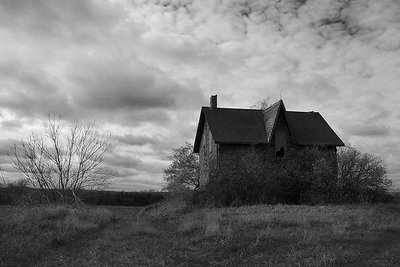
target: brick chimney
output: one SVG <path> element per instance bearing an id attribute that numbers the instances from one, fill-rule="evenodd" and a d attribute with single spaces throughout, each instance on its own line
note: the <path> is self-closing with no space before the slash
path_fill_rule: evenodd
<path id="1" fill-rule="evenodd" d="M 210 98 L 210 109 L 217 109 L 217 95 L 212 95 Z"/>

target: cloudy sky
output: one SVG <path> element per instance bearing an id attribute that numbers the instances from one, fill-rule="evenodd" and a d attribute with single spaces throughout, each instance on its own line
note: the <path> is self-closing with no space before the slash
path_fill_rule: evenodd
<path id="1" fill-rule="evenodd" d="M 113 149 L 105 162 L 115 173 L 113 189 L 136 190 L 159 189 L 163 186 L 162 172 L 169 164 L 167 157 L 173 148 L 187 141 L 193 142 L 201 105 L 207 105 L 210 94 L 218 94 L 219 107 L 248 107 L 263 98 L 270 97 L 272 102 L 279 100 L 281 89 L 287 110 L 319 111 L 345 143 L 350 143 L 362 151 L 381 156 L 389 163 L 389 175 L 400 187 L 400 50 L 400 2 L 396 0 L 300 0 L 296 1 L 234 0 L 174 0 L 111 1 L 101 0 L 52 0 L 1 0 L 0 6 L 0 166 L 12 179 L 18 176 L 9 164 L 6 155 L 11 144 L 37 130 L 50 113 L 57 113 L 68 119 L 94 120 L 113 133 Z"/>

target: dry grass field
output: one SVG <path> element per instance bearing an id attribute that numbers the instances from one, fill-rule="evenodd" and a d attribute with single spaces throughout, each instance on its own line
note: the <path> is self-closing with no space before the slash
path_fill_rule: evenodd
<path id="1" fill-rule="evenodd" d="M 198 209 L 189 207 L 181 200 L 174 200 L 145 208 L 116 207 L 102 208 L 92 208 L 82 211 L 64 207 L 42 207 L 28 208 L 0 207 L 0 266 L 8 266 L 185 266 L 400 266 L 400 206 L 387 204 L 383 205 L 318 206 L 264 205 L 233 208 L 206 208 Z"/>

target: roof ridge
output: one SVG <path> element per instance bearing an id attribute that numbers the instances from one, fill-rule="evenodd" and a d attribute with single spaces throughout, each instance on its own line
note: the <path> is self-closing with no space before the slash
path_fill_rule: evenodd
<path id="1" fill-rule="evenodd" d="M 267 108 L 264 110 L 266 111 L 270 109 L 271 109 L 277 105 L 283 104 L 283 100 L 280 100 L 271 105 Z"/>
<path id="2" fill-rule="evenodd" d="M 262 109 L 258 109 L 242 108 L 222 108 L 218 107 L 218 108 L 214 110 L 239 110 L 254 111 L 263 111 Z M 202 108 L 205 108 L 210 109 L 210 107 L 206 106 L 202 106 Z"/>
<path id="3" fill-rule="evenodd" d="M 320 114 L 320 112 L 316 111 L 287 111 L 285 112 L 296 113 L 302 113 L 306 114 L 307 113 L 311 113 Z"/>

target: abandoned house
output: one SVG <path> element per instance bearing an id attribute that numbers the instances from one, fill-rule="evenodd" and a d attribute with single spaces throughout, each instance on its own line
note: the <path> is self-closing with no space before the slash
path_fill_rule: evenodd
<path id="1" fill-rule="evenodd" d="M 333 166 L 337 166 L 336 157 L 336 147 L 345 145 L 320 114 L 316 112 L 287 111 L 282 100 L 280 100 L 264 110 L 256 109 L 246 109 L 218 108 L 217 103 L 217 95 L 210 97 L 210 107 L 202 106 L 194 146 L 194 153 L 199 153 L 200 169 L 200 185 L 206 184 L 209 178 L 209 167 L 211 162 L 215 166 L 221 166 L 221 164 L 233 164 L 232 160 L 244 150 L 250 147 L 257 147 L 257 153 L 263 154 L 265 163 L 276 160 L 284 160 L 288 155 L 305 147 L 316 146 L 324 150 L 332 162 Z"/>

